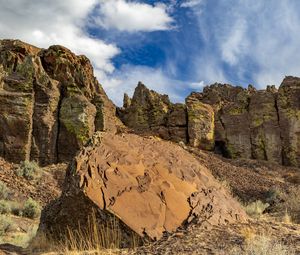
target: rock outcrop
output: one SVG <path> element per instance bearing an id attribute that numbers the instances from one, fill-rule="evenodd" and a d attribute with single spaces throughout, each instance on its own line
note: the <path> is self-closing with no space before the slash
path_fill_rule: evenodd
<path id="1" fill-rule="evenodd" d="M 79 226 L 84 227 L 93 207 L 96 211 L 99 224 L 115 215 L 122 221 L 124 233 L 128 233 L 132 230 L 142 237 L 148 237 L 152 239 L 158 239 L 166 232 L 172 232 L 182 225 L 191 223 L 198 224 L 208 223 L 213 225 L 224 224 L 237 221 L 245 221 L 247 218 L 240 206 L 224 189 L 214 178 L 208 169 L 202 166 L 198 160 L 179 146 L 173 143 L 153 138 L 145 138 L 132 134 L 125 134 L 115 135 L 108 133 L 96 133 L 92 144 L 84 148 L 71 165 L 67 173 L 63 194 L 59 199 L 48 206 L 42 213 L 40 231 L 51 231 L 55 238 L 59 238 L 58 233 L 62 233 L 68 228 L 75 229 Z"/>
<path id="2" fill-rule="evenodd" d="M 166 97 L 147 89 L 142 83 L 137 87 L 131 103 L 130 98 L 126 95 L 126 104 L 117 112 L 124 124 L 135 130 L 160 136 L 164 139 L 188 143 L 192 146 L 207 150 L 213 150 L 231 158 L 250 158 L 268 161 L 286 165 L 300 166 L 300 87 L 300 78 L 287 76 L 283 81 L 278 91 L 274 86 L 267 86 L 266 90 L 256 90 L 251 84 L 247 89 L 240 87 L 235 87 L 228 84 L 215 84 L 205 87 L 201 93 L 192 93 L 186 99 L 186 104 L 172 104 Z M 148 121 L 155 119 L 152 113 L 159 113 L 159 121 Z M 144 124 L 142 129 L 139 124 L 141 120 Z"/>
<path id="3" fill-rule="evenodd" d="M 279 88 L 277 105 L 278 109 L 280 130 L 281 130 L 282 146 L 282 157 L 283 163 L 287 165 L 300 166 L 300 78 L 292 77 L 286 77 Z"/>
<path id="4" fill-rule="evenodd" d="M 139 133 L 153 134 L 158 135 L 167 140 L 180 141 L 187 142 L 186 129 L 187 122 L 186 109 L 185 105 L 181 104 L 172 104 L 167 95 L 161 95 L 154 91 L 149 89 L 143 84 L 140 81 L 131 100 L 126 93 L 124 96 L 124 103 L 123 108 L 118 108 L 118 115 L 125 124 Z"/>
<path id="5" fill-rule="evenodd" d="M 198 147 L 205 150 L 213 150 L 214 146 L 214 110 L 210 105 L 202 103 L 199 99 L 197 93 L 192 93 L 186 100 L 187 109 L 188 127 L 187 125 L 189 143 L 194 147 Z"/>
<path id="6" fill-rule="evenodd" d="M 96 130 L 115 130 L 117 125 L 122 125 L 115 116 L 115 106 L 107 97 L 101 86 L 93 75 L 93 69 L 89 60 L 84 56 L 77 56 L 67 49 L 61 46 L 52 46 L 48 49 L 40 49 L 17 40 L 1 40 L 0 45 L 0 156 L 10 161 L 17 162 L 24 160 L 35 160 L 42 165 L 71 160 L 79 149 L 86 143 Z"/>

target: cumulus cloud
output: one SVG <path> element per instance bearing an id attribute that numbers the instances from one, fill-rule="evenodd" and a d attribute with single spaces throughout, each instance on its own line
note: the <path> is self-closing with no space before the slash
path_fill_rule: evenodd
<path id="1" fill-rule="evenodd" d="M 117 101 L 122 97 L 120 91 L 125 91 L 129 84 L 134 88 L 136 82 L 133 77 L 129 78 L 130 74 L 138 76 L 140 80 L 144 80 L 143 74 L 147 73 L 143 69 L 133 69 L 127 76 L 121 75 L 121 71 L 115 71 L 118 75 L 115 79 L 112 75 L 115 70 L 112 60 L 120 51 L 118 47 L 114 44 L 105 42 L 103 39 L 92 37 L 86 30 L 87 26 L 100 24 L 108 28 L 115 28 L 119 30 L 132 32 L 145 31 L 165 30 L 169 28 L 173 20 L 167 13 L 167 7 L 162 4 L 152 5 L 122 0 L 52 0 L 51 2 L 36 0 L 25 1 L 21 0 L 9 0 L 11 1 L 0 0 L 0 38 L 20 39 L 24 41 L 40 47 L 46 48 L 54 44 L 60 44 L 70 49 L 77 54 L 83 54 L 90 58 L 94 66 L 96 75 L 110 96 Z M 119 79 L 128 79 L 125 83 Z M 140 70 L 141 74 L 136 74 Z M 157 77 L 159 82 L 159 74 Z"/>
<path id="2" fill-rule="evenodd" d="M 165 30 L 170 29 L 173 22 L 173 20 L 170 16 L 167 11 L 167 6 L 161 3 L 153 5 L 143 3 L 124 0 L 101 0 L 98 10 L 98 16 L 96 19 L 97 24 L 107 29 L 113 28 L 122 31 L 132 32 L 143 31 L 150 31 Z"/>
<path id="3" fill-rule="evenodd" d="M 92 61 L 95 67 L 103 72 L 112 72 L 114 69 L 110 59 L 120 52 L 115 45 L 106 43 L 102 40 L 90 37 L 84 30 L 87 16 L 97 4 L 97 0 L 63 0 L 52 0 L 51 3 L 45 1 L 35 0 L 28 1 L 18 0 L 9 0 L 11 1 L 0 0 L 0 38 L 9 38 L 20 39 L 40 47 L 46 48 L 54 44 L 60 44 L 66 46 L 76 53 L 87 55 Z"/>

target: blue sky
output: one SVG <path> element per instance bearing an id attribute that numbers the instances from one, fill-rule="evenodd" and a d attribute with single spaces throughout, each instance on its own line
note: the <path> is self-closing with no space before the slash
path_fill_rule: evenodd
<path id="1" fill-rule="evenodd" d="M 268 84 L 279 85 L 285 75 L 300 76 L 300 0 L 163 0 L 159 1 L 147 0 L 54 0 L 50 1 L 30 0 L 12 0 L 8 1 L 0 0 L 0 38 L 17 38 L 41 47 L 48 47 L 53 44 L 62 44 L 78 54 L 85 54 L 92 60 L 95 70 L 95 74 L 109 95 L 116 104 L 120 105 L 124 92 L 132 94 L 138 81 L 143 81 L 147 86 L 160 92 L 169 94 L 172 101 L 182 101 L 192 91 L 200 91 L 205 85 L 217 82 L 230 83 L 236 85 L 246 86 L 251 83 L 258 88 L 263 88 Z"/>

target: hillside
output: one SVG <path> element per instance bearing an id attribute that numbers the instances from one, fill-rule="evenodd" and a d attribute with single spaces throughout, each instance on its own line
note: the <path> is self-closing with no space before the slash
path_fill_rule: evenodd
<path id="1" fill-rule="evenodd" d="M 248 250 L 263 244 L 270 254 L 300 254 L 300 209 L 299 205 L 300 177 L 300 78 L 287 76 L 278 90 L 272 85 L 263 90 L 257 90 L 251 86 L 246 89 L 226 84 L 215 84 L 205 87 L 203 92 L 190 93 L 184 104 L 173 104 L 166 95 L 161 95 L 139 82 L 132 98 L 125 94 L 123 107 L 117 107 L 112 103 L 95 77 L 91 63 L 85 56 L 78 56 L 62 46 L 52 46 L 48 49 L 40 49 L 17 40 L 0 40 L 0 47 L 0 217 L 1 248 L 4 254 L 70 254 L 70 249 L 85 254 L 103 254 L 107 253 L 124 254 L 247 254 Z"/>

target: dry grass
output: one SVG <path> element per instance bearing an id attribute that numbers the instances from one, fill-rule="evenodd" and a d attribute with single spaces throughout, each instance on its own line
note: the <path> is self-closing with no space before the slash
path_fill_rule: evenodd
<path id="1" fill-rule="evenodd" d="M 272 238 L 265 235 L 257 235 L 250 229 L 246 229 L 248 230 L 241 234 L 244 238 L 244 245 L 241 247 L 234 247 L 229 254 L 230 255 L 268 255 L 272 254 L 281 255 L 295 255 L 295 254 L 294 250 L 278 241 L 273 239 Z"/>
<path id="2" fill-rule="evenodd" d="M 280 204 L 277 206 L 279 210 L 283 211 L 289 214 L 292 222 L 296 223 L 300 223 L 300 187 L 298 186 L 294 186 L 296 187 L 291 188 L 289 192 L 285 193 L 283 193 L 280 195 L 282 199 L 284 202 Z"/>
<path id="3" fill-rule="evenodd" d="M 55 252 L 52 254 L 64 254 L 68 255 L 87 254 L 117 254 L 117 252 L 121 247 L 122 237 L 118 219 L 113 218 L 105 224 L 97 224 L 96 215 L 93 213 L 87 223 L 87 228 L 79 227 L 76 231 L 68 229 L 65 237 L 61 242 L 54 241 L 50 239 L 44 235 L 39 233 L 37 237 L 33 239 L 30 244 L 29 248 L 32 253 L 38 251 L 48 251 Z M 136 248 L 140 242 L 140 238 L 135 234 L 133 234 L 129 244 L 130 248 Z"/>
<path id="4" fill-rule="evenodd" d="M 256 201 L 251 203 L 245 206 L 245 210 L 248 215 L 253 218 L 260 218 L 265 210 L 269 207 L 269 205 L 268 203 L 264 203 L 260 200 L 258 200 Z"/>
<path id="5" fill-rule="evenodd" d="M 287 224 L 291 224 L 292 222 L 292 218 L 288 213 L 286 209 L 285 213 L 282 218 L 282 222 Z"/>

